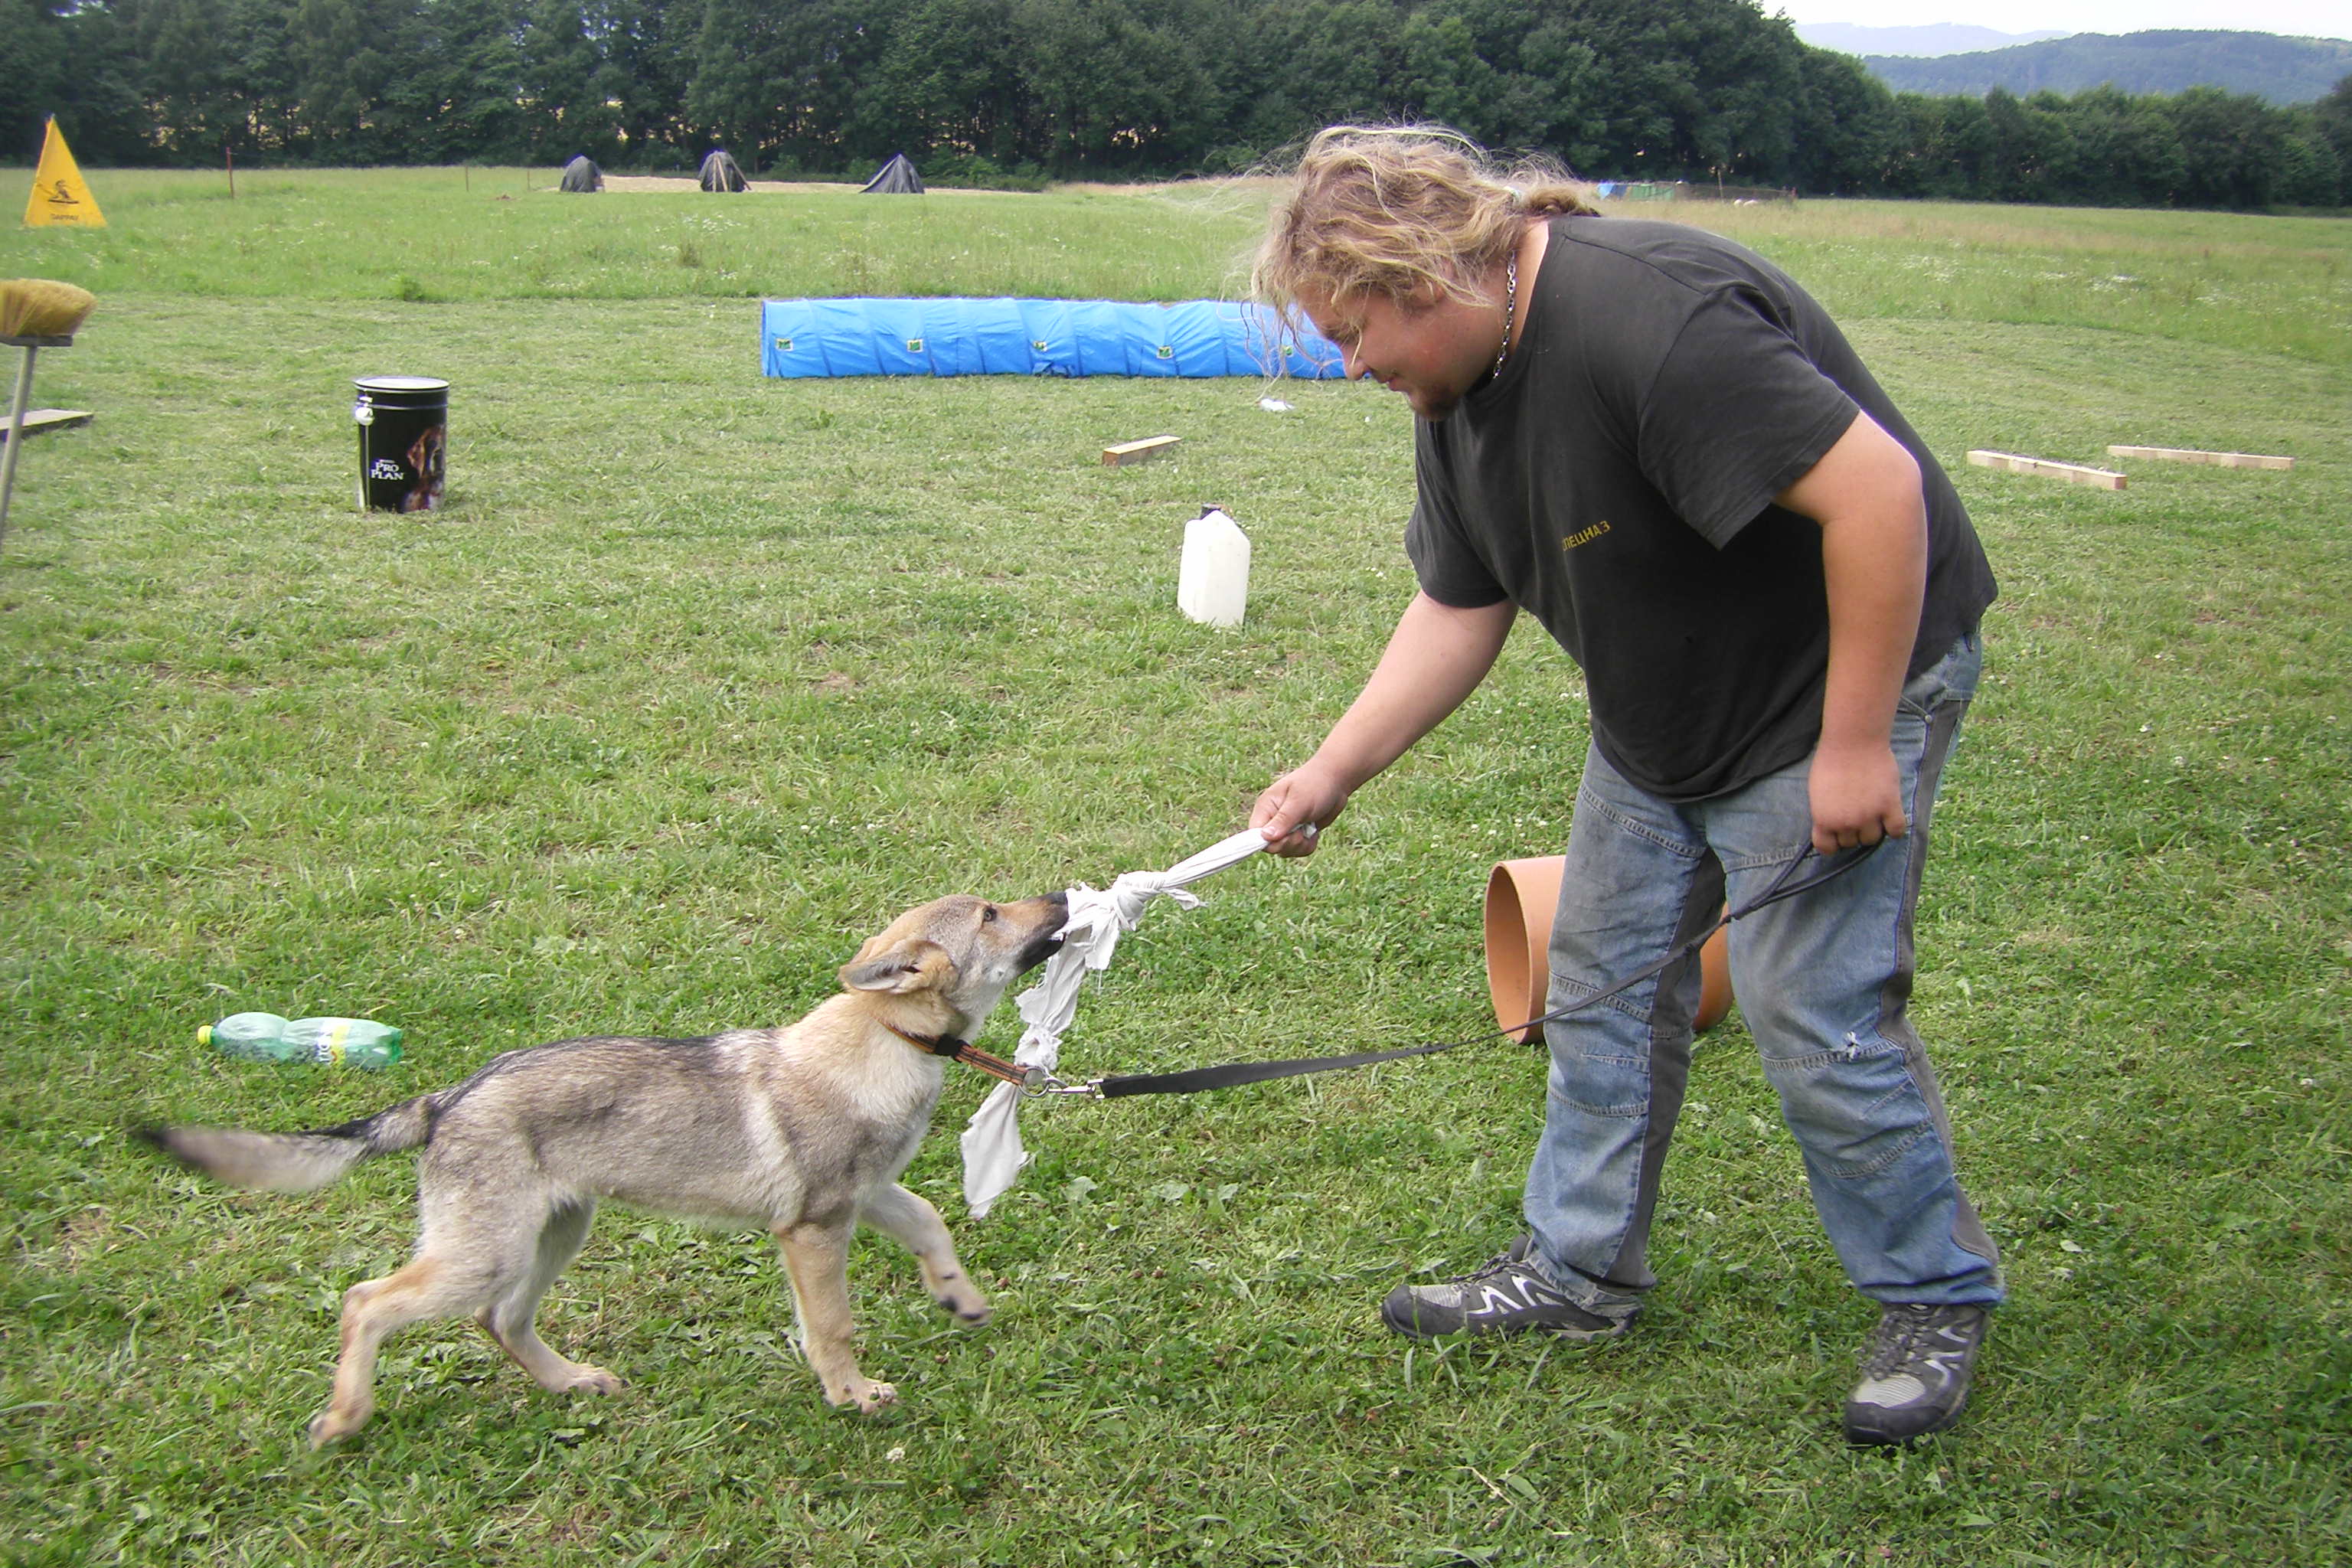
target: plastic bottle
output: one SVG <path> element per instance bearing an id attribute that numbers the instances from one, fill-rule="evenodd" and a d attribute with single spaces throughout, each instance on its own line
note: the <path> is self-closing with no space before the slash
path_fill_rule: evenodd
<path id="1" fill-rule="evenodd" d="M 291 1020 L 268 1013 L 240 1013 L 199 1029 L 198 1044 L 215 1046 L 226 1055 L 243 1059 L 313 1062 L 379 1069 L 401 1058 L 403 1030 L 371 1021 L 335 1017 L 313 1017 Z"/>
<path id="2" fill-rule="evenodd" d="M 1211 507 L 1187 524 L 1180 562 L 1178 608 L 1191 619 L 1213 626 L 1231 627 L 1242 625 L 1247 597 L 1251 547 L 1248 538 L 1229 515 L 1218 508 Z"/>

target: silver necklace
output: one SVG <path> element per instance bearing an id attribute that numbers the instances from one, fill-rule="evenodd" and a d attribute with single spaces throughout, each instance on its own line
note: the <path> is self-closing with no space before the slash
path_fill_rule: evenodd
<path id="1" fill-rule="evenodd" d="M 1507 268 L 1507 311 L 1500 342 L 1489 381 L 1499 377 L 1510 347 L 1511 333 L 1516 313 L 1516 250 L 1508 258 Z"/>

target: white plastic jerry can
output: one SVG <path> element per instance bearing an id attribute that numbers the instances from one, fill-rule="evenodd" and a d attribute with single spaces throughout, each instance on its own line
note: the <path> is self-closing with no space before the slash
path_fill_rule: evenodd
<path id="1" fill-rule="evenodd" d="M 1213 626 L 1232 627 L 1242 625 L 1247 599 L 1251 548 L 1249 538 L 1223 510 L 1212 505 L 1186 525 L 1180 565 L 1178 605 L 1186 617 Z"/>

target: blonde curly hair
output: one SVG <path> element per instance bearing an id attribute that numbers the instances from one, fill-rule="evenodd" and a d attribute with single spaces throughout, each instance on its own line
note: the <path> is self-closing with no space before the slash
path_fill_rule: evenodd
<path id="1" fill-rule="evenodd" d="M 1501 264 L 1529 220 L 1558 214 L 1596 214 L 1589 191 L 1547 160 L 1528 159 L 1506 167 L 1466 138 L 1442 127 L 1407 123 L 1394 126 L 1335 125 L 1314 135 L 1297 163 L 1291 196 L 1276 205 L 1251 269 L 1252 292 L 1290 316 L 1303 289 L 1334 299 L 1381 294 L 1401 304 L 1430 289 L 1475 303 L 1477 281 Z"/>

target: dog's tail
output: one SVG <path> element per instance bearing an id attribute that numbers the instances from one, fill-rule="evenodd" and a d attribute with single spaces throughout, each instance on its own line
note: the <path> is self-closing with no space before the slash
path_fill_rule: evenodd
<path id="1" fill-rule="evenodd" d="M 267 1133 L 224 1128 L 146 1126 L 132 1129 L 132 1135 L 223 1183 L 240 1187 L 299 1193 L 327 1185 L 366 1159 L 418 1146 L 430 1137 L 437 1096 L 425 1096 L 332 1128 L 290 1133 Z"/>

